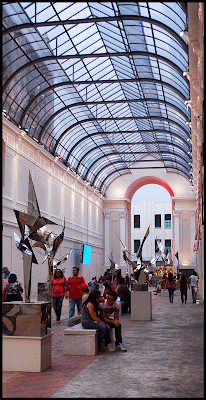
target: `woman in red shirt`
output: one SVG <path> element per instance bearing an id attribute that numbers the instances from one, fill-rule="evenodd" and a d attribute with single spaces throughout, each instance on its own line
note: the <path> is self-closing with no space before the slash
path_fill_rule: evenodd
<path id="1" fill-rule="evenodd" d="M 66 279 L 63 273 L 60 269 L 56 269 L 52 278 L 51 277 L 50 290 L 50 294 L 52 294 L 53 301 L 53 305 L 54 309 L 57 319 L 57 323 L 60 323 L 61 312 L 63 299 L 65 294 L 65 285 Z"/>

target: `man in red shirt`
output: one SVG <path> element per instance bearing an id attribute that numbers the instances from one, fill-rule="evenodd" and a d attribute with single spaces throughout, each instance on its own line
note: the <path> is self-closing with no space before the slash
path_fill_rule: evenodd
<path id="1" fill-rule="evenodd" d="M 73 317 L 75 313 L 75 304 L 77 304 L 78 314 L 81 310 L 82 306 L 82 295 L 77 287 L 84 283 L 85 284 L 86 283 L 83 276 L 79 276 L 79 268 L 77 267 L 73 267 L 73 276 L 71 276 L 67 279 L 65 289 L 65 297 L 67 298 L 69 297 L 69 307 L 70 305 L 69 314 L 69 318 Z M 69 290 L 69 296 L 67 294 L 67 290 Z"/>

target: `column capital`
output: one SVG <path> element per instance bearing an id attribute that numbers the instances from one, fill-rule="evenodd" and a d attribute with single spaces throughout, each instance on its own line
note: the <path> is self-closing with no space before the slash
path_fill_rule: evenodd
<path id="1" fill-rule="evenodd" d="M 179 217 L 180 213 L 180 210 L 174 210 L 173 213 L 174 217 Z"/>
<path id="2" fill-rule="evenodd" d="M 105 219 L 109 219 L 110 216 L 110 212 L 107 211 L 103 211 Z"/>
<path id="3" fill-rule="evenodd" d="M 192 217 L 195 216 L 196 212 L 195 210 L 189 210 L 189 214 L 191 218 Z"/>
<path id="4" fill-rule="evenodd" d="M 122 218 L 127 218 L 128 216 L 128 212 L 125 210 L 121 211 L 119 211 L 119 217 Z"/>

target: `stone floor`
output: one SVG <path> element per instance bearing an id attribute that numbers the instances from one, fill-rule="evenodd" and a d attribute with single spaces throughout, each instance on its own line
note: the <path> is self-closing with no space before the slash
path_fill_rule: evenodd
<path id="1" fill-rule="evenodd" d="M 69 356 L 63 355 L 62 347 L 63 343 L 63 330 L 67 325 L 69 305 L 68 300 L 64 300 L 61 324 L 57 324 L 52 310 L 53 321 L 52 326 L 52 367 L 48 370 L 41 373 L 9 372 L 3 372 L 3 398 L 50 398 L 141 398 L 204 398 L 203 365 L 203 329 L 204 305 L 202 301 L 197 304 L 192 303 L 191 290 L 188 291 L 188 302 L 182 304 L 179 290 L 175 292 L 174 304 L 169 302 L 167 290 L 155 296 L 153 292 L 154 288 L 148 288 L 152 293 L 152 321 L 131 321 L 129 314 L 122 315 L 120 319 L 122 324 L 123 342 L 128 351 L 124 353 L 101 354 L 97 356 Z"/>

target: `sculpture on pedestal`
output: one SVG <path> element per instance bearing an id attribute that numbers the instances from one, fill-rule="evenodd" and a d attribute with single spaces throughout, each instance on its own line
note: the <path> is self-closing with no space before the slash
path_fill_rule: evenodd
<path id="1" fill-rule="evenodd" d="M 49 281 L 53 273 L 53 268 L 55 268 L 63 262 L 67 260 L 68 256 L 72 251 L 59 260 L 55 260 L 54 258 L 64 238 L 65 222 L 64 218 L 64 226 L 62 232 L 55 238 L 52 232 L 48 233 L 46 231 L 46 225 L 49 224 L 57 225 L 56 223 L 42 216 L 41 215 L 31 175 L 29 170 L 28 206 L 28 213 L 21 212 L 17 210 L 14 210 L 21 234 L 21 238 L 14 232 L 14 239 L 17 247 L 23 254 L 24 285 L 25 291 L 25 302 L 30 302 L 31 280 L 32 263 L 38 264 L 32 248 L 33 247 L 41 247 L 45 252 L 45 260 L 48 259 L 48 279 Z M 29 239 L 36 241 L 32 247 L 29 240 Z"/>
<path id="2" fill-rule="evenodd" d="M 146 262 L 143 260 L 142 255 L 142 251 L 144 243 L 149 234 L 150 225 L 149 225 L 147 230 L 142 241 L 138 250 L 136 254 L 137 260 L 133 261 L 128 258 L 127 253 L 129 253 L 123 243 L 121 242 L 124 248 L 123 251 L 123 258 L 126 262 L 128 264 L 132 266 L 133 273 L 135 277 L 135 280 L 139 283 L 144 283 L 144 282 L 146 278 L 146 274 L 149 272 L 147 268 Z"/>

